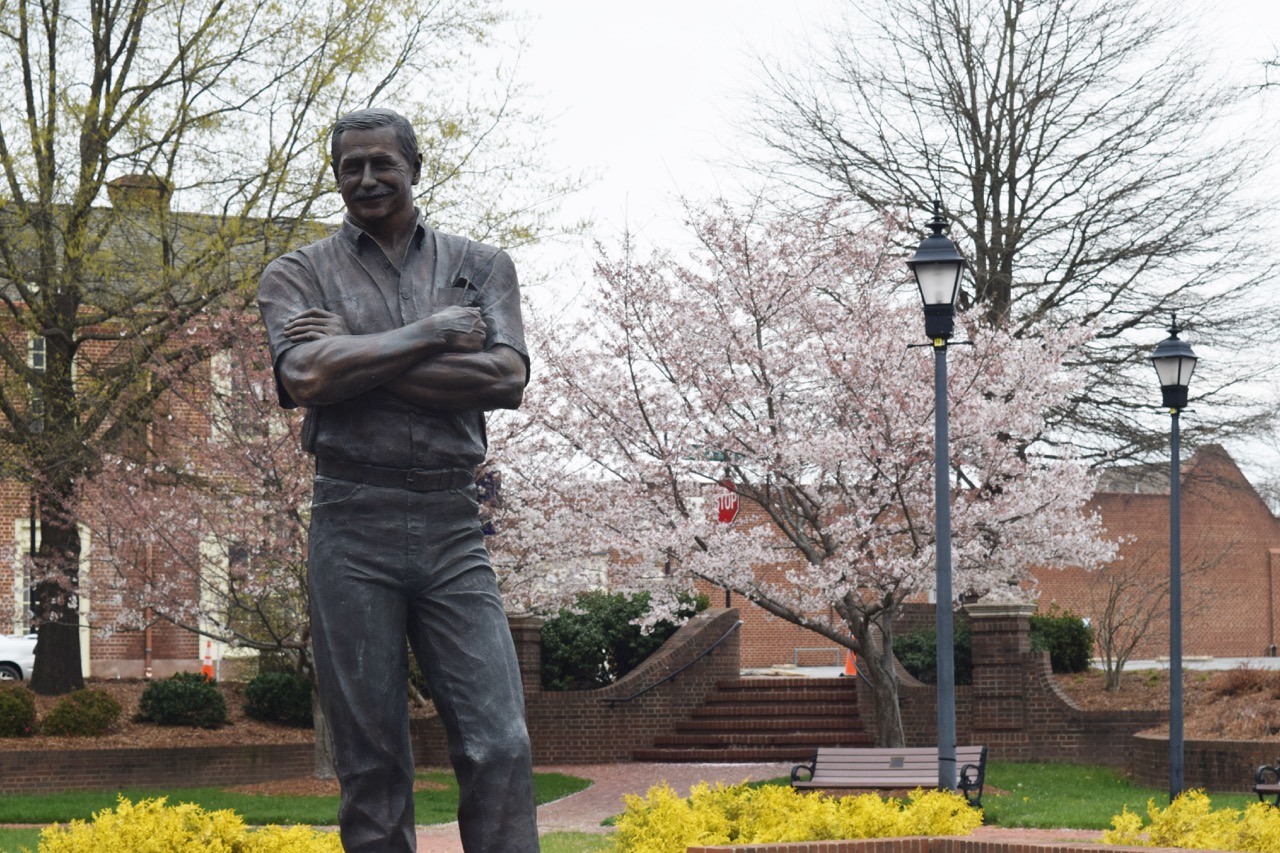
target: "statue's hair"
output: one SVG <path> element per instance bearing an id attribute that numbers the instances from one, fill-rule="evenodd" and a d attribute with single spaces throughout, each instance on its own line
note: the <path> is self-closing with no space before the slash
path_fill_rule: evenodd
<path id="1" fill-rule="evenodd" d="M 408 119 L 393 110 L 381 108 L 368 108 L 349 113 L 341 117 L 334 125 L 331 132 L 331 152 L 332 164 L 336 174 L 337 170 L 341 137 L 347 130 L 369 130 L 384 127 L 392 127 L 401 152 L 411 164 L 415 161 L 419 154 L 419 144 L 413 128 Z"/>

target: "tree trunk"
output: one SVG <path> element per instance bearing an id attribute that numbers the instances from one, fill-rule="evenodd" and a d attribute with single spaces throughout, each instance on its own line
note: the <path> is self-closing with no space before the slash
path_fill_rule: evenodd
<path id="1" fill-rule="evenodd" d="M 79 584 L 78 571 L 81 545 L 79 533 L 71 513 L 66 510 L 71 492 L 71 483 L 61 484 L 42 497 L 40 515 L 41 540 L 36 561 L 41 577 L 33 590 L 32 608 L 39 622 L 35 664 L 30 683 L 31 690 L 42 695 L 61 695 L 84 687 L 79 638 Z"/>
<path id="2" fill-rule="evenodd" d="M 859 643 L 865 651 L 865 659 L 870 663 L 864 669 L 872 685 L 875 716 L 875 731 L 876 745 L 880 747 L 905 747 L 905 735 L 900 711 L 898 689 L 899 685 L 891 645 L 887 643 L 875 642 L 872 635 L 876 632 L 875 626 L 865 623 L 857 633 Z"/>
<path id="3" fill-rule="evenodd" d="M 312 703 L 315 737 L 314 768 L 314 775 L 315 779 L 330 780 L 336 778 L 336 774 L 332 734 L 327 719 L 320 704 L 317 689 L 313 685 L 312 692 Z"/>

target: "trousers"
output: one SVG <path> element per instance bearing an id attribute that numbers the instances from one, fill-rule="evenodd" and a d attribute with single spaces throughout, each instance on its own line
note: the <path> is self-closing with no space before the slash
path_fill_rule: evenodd
<path id="1" fill-rule="evenodd" d="M 308 584 L 313 645 L 320 702 L 333 733 L 336 768 L 341 787 L 340 834 L 345 853 L 399 853 L 416 850 L 413 796 L 414 765 L 408 729 L 408 638 L 444 727 L 460 791 L 458 822 L 466 853 L 538 853 L 531 756 L 518 663 L 507 620 L 483 539 L 474 485 L 455 490 L 416 492 L 317 476 L 314 485 L 308 556 Z"/>

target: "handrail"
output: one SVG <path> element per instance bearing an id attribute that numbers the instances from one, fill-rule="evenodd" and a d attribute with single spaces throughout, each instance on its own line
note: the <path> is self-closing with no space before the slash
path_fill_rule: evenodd
<path id="1" fill-rule="evenodd" d="M 652 684 L 628 696 L 621 698 L 612 698 L 607 700 L 610 708 L 621 702 L 628 702 L 673 679 L 682 672 L 692 666 L 715 649 L 743 624 L 741 620 L 737 620 L 726 633 L 683 665 Z"/>

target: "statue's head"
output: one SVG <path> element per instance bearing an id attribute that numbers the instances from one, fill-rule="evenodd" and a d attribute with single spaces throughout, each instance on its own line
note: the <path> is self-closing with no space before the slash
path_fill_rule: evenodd
<path id="1" fill-rule="evenodd" d="M 390 109 L 376 108 L 368 108 L 349 113 L 341 117 L 334 125 L 331 132 L 331 161 L 336 177 L 340 152 L 341 140 L 344 133 L 351 130 L 370 130 L 386 127 L 393 128 L 399 149 L 408 162 L 413 163 L 418 159 L 419 147 L 415 131 L 406 117 Z"/>

